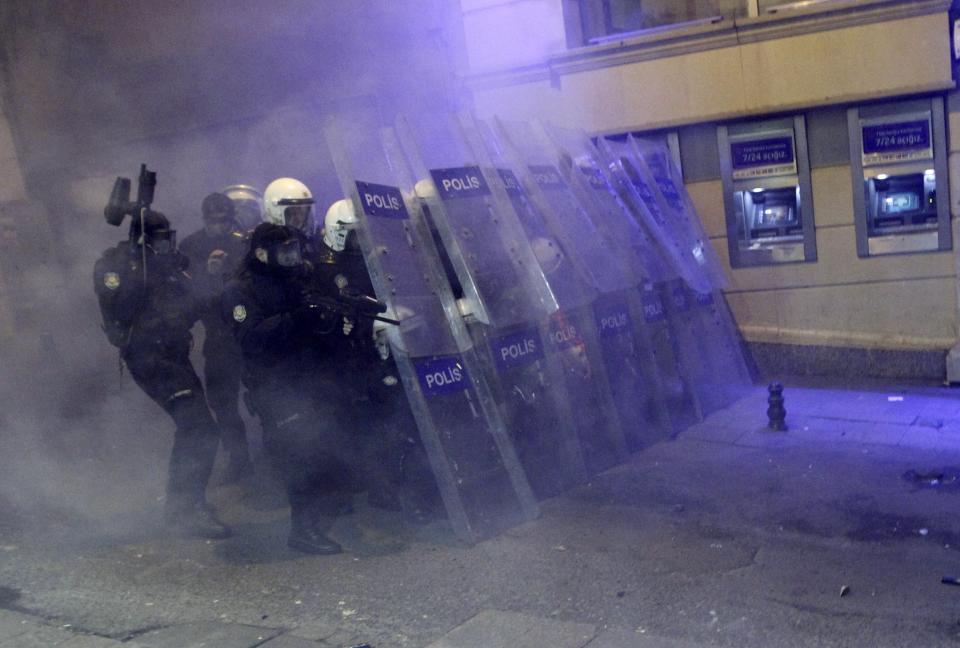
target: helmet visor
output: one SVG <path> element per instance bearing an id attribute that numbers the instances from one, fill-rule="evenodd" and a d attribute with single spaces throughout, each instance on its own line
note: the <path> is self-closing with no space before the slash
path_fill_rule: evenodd
<path id="1" fill-rule="evenodd" d="M 296 267 L 302 265 L 302 259 L 300 243 L 297 239 L 290 239 L 290 240 L 277 244 L 274 249 L 274 257 L 278 266 L 286 268 Z"/>
<path id="2" fill-rule="evenodd" d="M 300 230 L 305 230 L 310 222 L 310 218 L 312 213 L 312 205 L 287 206 L 284 211 L 284 220 L 285 224 Z"/>
<path id="3" fill-rule="evenodd" d="M 158 255 L 164 255 L 173 253 L 176 249 L 176 230 L 157 230 L 150 234 L 146 244 L 148 248 Z"/>

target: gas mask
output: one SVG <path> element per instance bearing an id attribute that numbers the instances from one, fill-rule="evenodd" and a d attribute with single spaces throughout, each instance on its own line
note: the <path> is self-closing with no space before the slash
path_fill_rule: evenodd
<path id="1" fill-rule="evenodd" d="M 302 253 L 299 240 L 295 239 L 288 239 L 288 240 L 270 245 L 265 247 L 259 247 L 255 248 L 254 252 L 256 259 L 265 265 L 282 270 L 292 270 L 301 267 L 303 263 Z"/>
<path id="2" fill-rule="evenodd" d="M 147 250 L 157 256 L 165 256 L 174 254 L 176 251 L 176 230 L 166 229 L 159 229 L 151 232 L 145 237 L 144 244 Z"/>

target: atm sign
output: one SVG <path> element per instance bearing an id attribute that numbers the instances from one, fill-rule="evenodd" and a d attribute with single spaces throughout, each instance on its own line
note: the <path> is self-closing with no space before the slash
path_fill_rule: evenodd
<path id="1" fill-rule="evenodd" d="M 793 164 L 794 160 L 793 142 L 791 137 L 778 137 L 772 138 L 730 143 L 732 163 L 734 169 L 744 169 L 777 165 Z"/>
<path id="2" fill-rule="evenodd" d="M 866 154 L 918 149 L 924 149 L 930 147 L 930 124 L 926 119 L 913 121 L 866 126 L 862 127 L 863 139 L 863 153 Z"/>

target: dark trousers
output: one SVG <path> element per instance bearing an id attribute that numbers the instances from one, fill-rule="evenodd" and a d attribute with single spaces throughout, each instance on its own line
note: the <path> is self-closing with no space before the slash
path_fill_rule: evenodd
<path id="1" fill-rule="evenodd" d="M 419 433 L 393 358 L 384 361 L 370 354 L 358 355 L 351 367 L 355 379 L 350 383 L 354 392 L 352 425 L 353 429 L 352 439 L 358 453 L 360 464 L 358 471 L 365 487 L 375 496 L 382 495 L 389 499 L 396 497 L 419 508 L 438 496 L 434 479 L 424 450 L 419 440 Z"/>
<path id="2" fill-rule="evenodd" d="M 344 409 L 340 390 L 335 380 L 277 376 L 254 380 L 251 389 L 255 407 L 263 425 L 265 448 L 284 481 L 291 510 L 291 517 L 293 525 L 314 524 L 320 516 L 319 510 L 320 498 L 329 493 L 334 487 L 354 482 L 353 471 L 356 464 L 353 445 L 344 424 L 350 413 Z"/>
<path id="3" fill-rule="evenodd" d="M 168 471 L 167 494 L 167 511 L 174 514 L 205 503 L 205 490 L 212 471 L 218 443 L 218 429 L 207 407 L 202 385 L 185 353 L 167 354 L 153 350 L 132 349 L 123 352 L 123 359 L 137 385 L 172 418 L 176 426 Z"/>
<path id="4" fill-rule="evenodd" d="M 203 346 L 205 387 L 207 402 L 214 415 L 220 431 L 220 440 L 225 450 L 232 455 L 247 453 L 247 440 L 245 424 L 239 413 L 239 397 L 243 360 L 239 346 L 228 331 L 219 331 L 208 328 Z"/>

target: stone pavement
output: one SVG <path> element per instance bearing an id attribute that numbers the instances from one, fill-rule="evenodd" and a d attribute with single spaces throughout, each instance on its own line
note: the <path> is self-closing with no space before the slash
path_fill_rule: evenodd
<path id="1" fill-rule="evenodd" d="M 173 538 L 160 534 L 150 483 L 139 507 L 81 520 L 68 517 L 0 527 L 0 648 L 37 646 L 159 648 L 285 648 L 346 646 L 457 648 L 687 648 L 717 646 L 856 646 L 947 645 L 960 641 L 960 588 L 940 585 L 941 576 L 960 576 L 960 525 L 955 498 L 960 489 L 960 392 L 940 388 L 875 386 L 866 388 L 796 387 L 787 382 L 788 432 L 765 431 L 766 391 L 759 389 L 668 442 L 657 444 L 563 496 L 543 502 L 541 518 L 471 547 L 459 543 L 442 523 L 417 528 L 360 504 L 358 514 L 339 519 L 333 533 L 349 550 L 334 557 L 306 557 L 285 549 L 286 511 L 227 487 L 214 491 L 214 498 L 236 535 L 221 544 Z M 143 464 L 162 461 L 162 445 Z M 122 482 L 131 494 L 144 486 Z"/>

